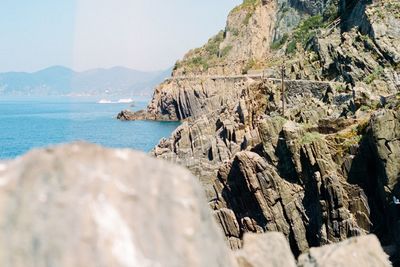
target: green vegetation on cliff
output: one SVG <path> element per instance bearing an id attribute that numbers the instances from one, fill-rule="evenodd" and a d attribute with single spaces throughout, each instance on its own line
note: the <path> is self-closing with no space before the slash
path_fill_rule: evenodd
<path id="1" fill-rule="evenodd" d="M 271 44 L 271 49 L 276 50 L 280 49 L 286 42 L 288 40 L 289 36 L 287 33 L 283 35 L 279 40 L 275 41 Z"/>
<path id="2" fill-rule="evenodd" d="M 296 46 L 299 42 L 304 48 L 308 42 L 314 37 L 317 35 L 318 29 L 319 29 L 324 26 L 323 19 L 322 15 L 315 15 L 317 16 L 312 16 L 302 21 L 297 27 L 294 31 L 291 39 L 289 43 L 287 48 L 287 52 L 288 54 L 292 54 L 296 50 Z"/>
<path id="3" fill-rule="evenodd" d="M 231 13 L 238 12 L 245 9 L 246 10 L 254 10 L 257 5 L 261 3 L 261 0 L 244 0 L 242 4 L 234 8 L 231 12 Z"/>
<path id="4" fill-rule="evenodd" d="M 317 132 L 306 132 L 302 137 L 300 140 L 300 144 L 304 145 L 306 144 L 310 144 L 318 140 L 321 140 L 323 137 L 324 136 Z"/>
<path id="5" fill-rule="evenodd" d="M 271 50 L 278 50 L 282 48 L 286 43 L 286 53 L 290 55 L 294 53 L 297 49 L 297 44 L 299 44 L 305 48 L 307 44 L 313 37 L 317 36 L 319 29 L 326 26 L 323 15 L 316 15 L 307 18 L 302 21 L 293 31 L 291 35 L 285 34 L 279 39 L 275 41 L 271 44 Z M 329 17 L 330 18 L 334 16 L 333 14 L 330 14 Z"/>
<path id="6" fill-rule="evenodd" d="M 219 58 L 223 58 L 229 53 L 233 46 L 227 46 L 221 50 L 220 46 L 224 39 L 224 31 L 220 31 L 217 35 L 209 39 L 207 43 L 203 47 L 192 50 L 187 58 L 181 61 L 177 62 L 174 69 L 178 69 L 179 68 L 184 67 L 189 70 L 199 69 L 202 71 L 208 70 L 209 66 L 216 63 Z"/>
<path id="7" fill-rule="evenodd" d="M 375 80 L 379 78 L 382 74 L 384 70 L 384 69 L 380 66 L 378 67 L 371 73 L 367 76 L 365 77 L 364 81 L 366 84 L 370 84 Z"/>
<path id="8" fill-rule="evenodd" d="M 245 17 L 243 21 L 243 25 L 248 25 L 249 22 L 251 17 L 252 17 L 257 6 L 258 5 L 261 3 L 261 0 L 244 0 L 242 4 L 234 8 L 231 12 L 231 14 L 238 12 L 246 11 L 247 12 Z"/>

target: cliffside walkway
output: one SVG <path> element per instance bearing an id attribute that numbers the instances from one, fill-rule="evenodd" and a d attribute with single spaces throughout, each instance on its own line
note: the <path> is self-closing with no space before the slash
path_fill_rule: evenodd
<path id="1" fill-rule="evenodd" d="M 261 73 L 254 74 L 234 75 L 207 75 L 185 76 L 179 76 L 171 77 L 164 80 L 168 81 L 191 80 L 202 80 L 206 79 L 217 80 L 223 80 L 230 79 L 228 80 L 245 79 L 249 79 L 247 78 L 258 80 L 263 80 L 270 81 L 276 83 L 280 83 L 281 79 L 279 78 L 267 77 Z M 324 85 L 345 85 L 345 83 L 328 81 L 311 80 L 297 79 L 285 79 L 284 82 L 293 84 L 294 83 L 299 83 L 303 84 L 308 83 Z"/>

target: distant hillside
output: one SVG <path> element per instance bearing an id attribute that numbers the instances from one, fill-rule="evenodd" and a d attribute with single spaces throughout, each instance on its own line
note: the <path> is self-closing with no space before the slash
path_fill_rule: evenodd
<path id="1" fill-rule="evenodd" d="M 0 95 L 14 95 L 35 96 L 58 95 L 119 95 L 124 96 L 151 95 L 154 87 L 172 74 L 170 69 L 163 71 L 147 72 L 139 71 L 121 67 L 115 67 L 108 69 L 95 69 L 82 72 L 76 72 L 65 67 L 58 66 L 54 66 L 34 73 L 16 72 L 0 73 Z"/>

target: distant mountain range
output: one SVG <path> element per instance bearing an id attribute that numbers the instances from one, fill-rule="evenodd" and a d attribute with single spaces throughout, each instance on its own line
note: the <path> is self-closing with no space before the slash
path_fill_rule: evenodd
<path id="1" fill-rule="evenodd" d="M 54 66 L 33 73 L 21 72 L 14 72 L 0 73 L 0 95 L 17 96 L 59 96 L 63 95 L 78 96 L 100 96 L 104 95 L 117 96 L 148 96 L 152 94 L 154 87 L 166 78 L 170 76 L 172 69 L 162 71 L 146 72 L 134 70 L 123 67 L 115 67 L 107 69 L 94 69 L 82 72 L 76 72 L 68 68 L 60 66 Z"/>

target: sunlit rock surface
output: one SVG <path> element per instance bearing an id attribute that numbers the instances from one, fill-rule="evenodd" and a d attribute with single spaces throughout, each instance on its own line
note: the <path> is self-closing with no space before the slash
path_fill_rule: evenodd
<path id="1" fill-rule="evenodd" d="M 386 267 L 391 266 L 387 256 L 384 253 L 377 238 L 371 235 L 372 236 L 366 236 L 350 239 L 337 244 L 329 245 L 318 248 L 312 248 L 309 252 L 302 255 L 299 258 L 298 267 L 343 267 L 347 266 L 372 267 Z"/>
<path id="2" fill-rule="evenodd" d="M 243 249 L 235 252 L 236 257 L 240 266 L 241 267 L 279 267 L 283 266 L 288 267 L 295 267 L 296 264 L 287 241 L 282 233 L 272 232 L 260 235 L 254 234 L 245 234 L 244 239 L 244 245 Z"/>

